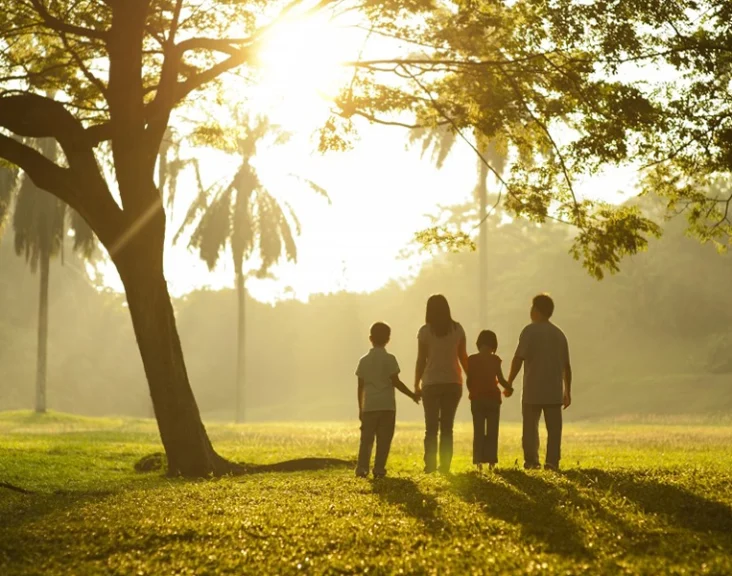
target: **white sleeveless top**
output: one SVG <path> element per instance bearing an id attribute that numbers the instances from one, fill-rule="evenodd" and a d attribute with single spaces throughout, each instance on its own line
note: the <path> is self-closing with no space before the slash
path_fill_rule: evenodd
<path id="1" fill-rule="evenodd" d="M 424 345 L 427 351 L 427 360 L 425 370 L 422 377 L 422 382 L 424 386 L 443 383 L 451 383 L 462 384 L 462 371 L 459 363 L 458 352 L 459 344 L 465 337 L 465 333 L 461 325 L 455 321 L 452 329 L 443 337 L 436 336 L 429 325 L 423 325 L 417 334 L 418 341 Z"/>

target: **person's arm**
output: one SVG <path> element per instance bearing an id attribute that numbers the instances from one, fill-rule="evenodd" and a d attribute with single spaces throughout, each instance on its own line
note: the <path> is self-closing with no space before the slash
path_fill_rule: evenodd
<path id="1" fill-rule="evenodd" d="M 512 385 L 508 383 L 503 374 L 501 365 L 499 364 L 497 372 L 497 378 L 499 383 L 503 388 L 508 389 L 512 388 Z"/>
<path id="2" fill-rule="evenodd" d="M 571 404 L 571 395 L 572 375 L 572 371 L 569 356 L 568 346 L 567 345 L 566 360 L 566 364 L 564 370 L 564 390 L 563 405 L 564 409 L 568 408 Z"/>
<path id="3" fill-rule="evenodd" d="M 510 397 L 513 393 L 513 389 L 512 385 L 508 383 L 503 374 L 502 369 L 500 362 L 499 363 L 497 373 L 497 378 L 499 383 L 504 389 L 504 397 Z"/>
<path id="4" fill-rule="evenodd" d="M 361 419 L 362 411 L 363 396 L 363 392 L 365 384 L 364 379 L 358 376 L 358 382 L 357 393 L 358 397 L 359 415 L 359 420 Z"/>
<path id="5" fill-rule="evenodd" d="M 421 381 L 426 367 L 427 357 L 427 348 L 425 343 L 421 341 L 418 341 L 418 351 L 415 370 L 414 393 L 419 394 L 421 390 Z"/>
<path id="6" fill-rule="evenodd" d="M 524 361 L 527 356 L 528 342 L 527 327 L 520 333 L 518 345 L 511 364 L 511 367 L 507 381 L 508 385 L 512 388 L 515 380 L 523 365 Z"/>
<path id="7" fill-rule="evenodd" d="M 395 388 L 402 393 L 412 399 L 415 403 L 419 403 L 419 397 L 416 393 L 409 390 L 407 386 L 400 380 L 398 374 L 392 374 L 391 379 L 392 383 Z"/>
<path id="8" fill-rule="evenodd" d="M 515 355 L 512 361 L 511 368 L 507 382 L 509 388 L 513 388 L 513 383 L 521 369 L 523 365 L 524 360 L 521 356 Z"/>
<path id="9" fill-rule="evenodd" d="M 468 371 L 468 359 L 466 343 L 466 338 L 464 332 L 459 342 L 458 347 L 458 355 L 459 361 L 462 367 L 466 375 Z"/>

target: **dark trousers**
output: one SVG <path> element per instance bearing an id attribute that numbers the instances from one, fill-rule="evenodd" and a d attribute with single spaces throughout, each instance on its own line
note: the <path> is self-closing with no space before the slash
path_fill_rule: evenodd
<path id="1" fill-rule="evenodd" d="M 483 463 L 496 464 L 498 461 L 498 443 L 500 412 L 501 404 L 484 398 L 471 400 L 471 410 L 473 421 L 474 436 L 473 437 L 473 464 L 479 464 Z"/>
<path id="2" fill-rule="evenodd" d="M 425 416 L 424 462 L 426 472 L 434 472 L 437 468 L 438 434 L 439 428 L 439 439 L 440 471 L 449 472 L 453 453 L 453 428 L 456 411 L 462 395 L 462 385 L 453 383 L 441 383 L 424 386 L 422 400 Z"/>
<path id="3" fill-rule="evenodd" d="M 369 467 L 374 440 L 376 441 L 376 451 L 373 471 L 375 475 L 382 475 L 386 473 L 385 467 L 395 429 L 395 410 L 373 411 L 363 412 L 361 416 L 361 434 L 357 468 L 356 473 L 365 474 L 369 473 Z"/>
<path id="4" fill-rule="evenodd" d="M 539 422 L 543 411 L 547 434 L 546 465 L 559 466 L 561 444 L 562 426 L 562 406 L 558 404 L 547 405 L 543 404 L 522 404 L 523 428 L 522 443 L 523 447 L 525 467 L 539 466 Z"/>

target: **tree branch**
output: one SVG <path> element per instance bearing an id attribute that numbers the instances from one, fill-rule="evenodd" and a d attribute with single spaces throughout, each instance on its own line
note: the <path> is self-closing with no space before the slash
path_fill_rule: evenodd
<path id="1" fill-rule="evenodd" d="M 220 39 L 199 37 L 201 38 L 193 38 L 182 41 L 176 45 L 176 49 L 180 58 L 186 51 L 197 50 L 205 50 L 216 51 L 228 54 L 231 56 L 235 56 L 240 52 L 241 48 L 236 46 L 237 45 L 252 43 L 252 40 L 248 38 L 244 39 L 232 38 Z"/>
<path id="2" fill-rule="evenodd" d="M 69 24 L 50 14 L 41 0 L 29 0 L 37 13 L 41 18 L 44 26 L 57 32 L 101 40 L 106 40 L 107 33 L 100 31 Z"/>
<path id="3" fill-rule="evenodd" d="M 75 209 L 80 208 L 78 200 L 76 196 L 74 183 L 70 173 L 70 169 L 62 168 L 31 147 L 25 145 L 10 137 L 0 134 L 0 157 L 14 164 L 24 171 L 38 187 L 54 195 Z"/>
<path id="4" fill-rule="evenodd" d="M 121 216 L 121 212 L 114 200 L 101 173 L 86 133 L 81 124 L 60 102 L 31 93 L 0 97 L 0 125 L 19 136 L 56 139 L 60 144 L 70 168 L 62 168 L 39 153 L 11 138 L 4 136 L 0 155 L 26 171 L 36 185 L 61 199 L 77 211 L 89 224 L 105 244 L 107 239 L 98 231 L 114 229 L 116 220 Z"/>

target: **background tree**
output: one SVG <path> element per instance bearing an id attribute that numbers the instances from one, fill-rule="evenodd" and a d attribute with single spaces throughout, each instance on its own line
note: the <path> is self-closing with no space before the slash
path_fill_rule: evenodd
<path id="1" fill-rule="evenodd" d="M 238 169 L 232 181 L 213 193 L 213 197 L 209 200 L 210 191 L 201 189 L 199 176 L 199 197 L 191 206 L 183 224 L 176 235 L 176 240 L 189 226 L 194 226 L 188 245 L 194 250 L 213 272 L 221 256 L 229 249 L 234 269 L 237 300 L 237 361 L 235 391 L 235 418 L 238 423 L 245 420 L 246 366 L 246 279 L 248 272 L 244 266 L 254 258 L 258 261 L 257 277 L 266 275 L 272 266 L 282 259 L 295 262 L 297 258 L 296 236 L 300 234 L 300 224 L 290 204 L 280 200 L 264 187 L 251 161 L 256 157 L 258 146 L 270 135 L 279 143 L 290 136 L 279 127 L 271 124 L 267 118 L 250 119 L 245 116 L 236 122 L 243 132 L 237 139 Z M 327 193 L 309 179 L 297 178 L 299 182 L 329 200 Z"/>
<path id="2" fill-rule="evenodd" d="M 52 258 L 59 255 L 63 258 L 64 243 L 69 231 L 73 232 L 73 249 L 83 257 L 88 259 L 92 257 L 95 246 L 94 235 L 86 223 L 62 201 L 35 186 L 31 180 L 21 174 L 19 188 L 15 180 L 19 175 L 17 171 L 4 170 L 3 186 L 7 200 L 0 202 L 0 221 L 6 217 L 11 207 L 10 193 L 17 188 L 17 196 L 14 203 L 13 219 L 15 253 L 24 256 L 34 274 L 40 267 L 39 288 L 35 410 L 39 414 L 47 410 L 47 375 L 50 262 Z M 57 161 L 57 146 L 54 140 L 44 139 L 38 142 L 39 151 L 51 161 Z"/>
<path id="3" fill-rule="evenodd" d="M 479 262 L 479 275 L 477 287 L 478 295 L 478 317 L 480 326 L 487 326 L 489 322 L 488 313 L 488 219 L 488 178 L 492 169 L 498 177 L 502 179 L 507 161 L 508 145 L 504 138 L 497 136 L 487 142 L 477 132 L 477 178 L 475 194 L 479 206 L 477 227 L 479 231 L 478 236 L 477 250 Z M 413 129 L 410 133 L 410 142 L 422 141 L 422 154 L 432 149 L 432 158 L 437 168 L 441 168 L 457 140 L 454 130 L 441 125 L 435 129 L 429 130 L 422 128 Z M 499 193 L 496 205 L 501 201 Z"/>

